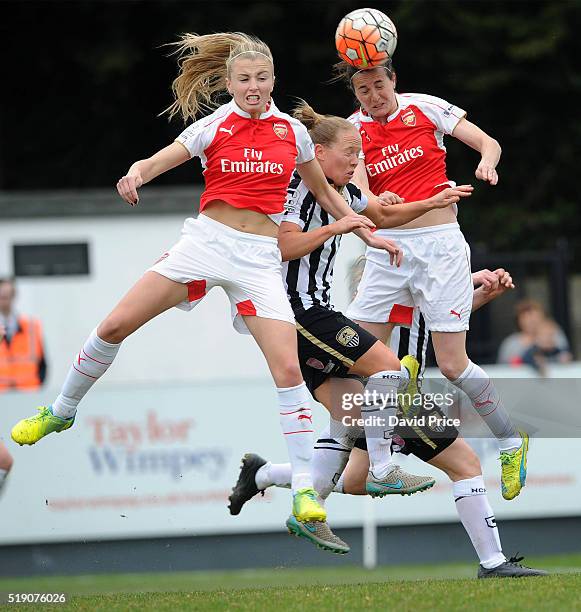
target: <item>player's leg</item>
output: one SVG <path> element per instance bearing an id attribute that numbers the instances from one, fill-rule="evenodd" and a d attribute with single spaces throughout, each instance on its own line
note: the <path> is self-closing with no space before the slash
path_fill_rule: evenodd
<path id="1" fill-rule="evenodd" d="M 313 462 L 313 479 L 323 504 L 332 491 L 346 464 L 355 441 L 364 435 L 364 429 L 356 423 L 361 416 L 360 408 L 351 399 L 363 391 L 363 382 L 357 378 L 342 378 L 319 376 L 306 376 L 307 383 L 316 400 L 328 409 L 330 416 L 330 422 L 320 433 L 314 447 Z M 328 528 L 324 533 L 318 534 L 319 541 L 315 540 L 310 533 L 297 533 L 297 530 L 287 523 L 290 533 L 301 536 L 329 551 L 341 554 L 348 552 L 351 548 Z"/>
<path id="2" fill-rule="evenodd" d="M 38 415 L 19 422 L 12 430 L 13 439 L 20 444 L 33 444 L 48 433 L 62 431 L 72 426 L 78 404 L 93 385 L 109 368 L 119 350 L 122 341 L 146 322 L 173 306 L 189 311 L 200 302 L 211 287 L 224 278 L 223 271 L 229 264 L 227 255 L 216 252 L 216 241 L 209 234 L 205 224 L 198 219 L 187 219 L 184 224 L 181 239 L 153 265 L 129 291 L 100 325 L 93 331 L 76 356 L 64 382 L 59 395 L 51 407 L 42 407 Z"/>
<path id="3" fill-rule="evenodd" d="M 432 332 L 432 340 L 438 365 L 443 375 L 468 396 L 474 408 L 484 421 L 497 439 L 501 453 L 502 475 L 502 493 L 505 499 L 512 499 L 518 495 L 526 480 L 528 437 L 526 433 L 520 434 L 515 428 L 492 381 L 483 369 L 469 360 L 465 349 L 466 332 Z"/>
<path id="4" fill-rule="evenodd" d="M 427 462 L 431 464 L 445 472 L 453 483 L 453 494 L 455 505 L 461 521 L 469 536 L 476 551 L 482 566 L 489 569 L 498 566 L 507 560 L 503 555 L 497 526 L 493 511 L 488 501 L 485 485 L 479 460 L 472 448 L 463 439 L 456 439 L 453 443 Z"/>
<path id="5" fill-rule="evenodd" d="M 350 428 L 348 421 L 362 416 L 360 402 L 355 405 L 353 398 L 357 396 L 362 397 L 363 385 L 356 375 L 349 376 L 348 371 L 378 342 L 374 337 L 360 328 L 341 313 L 319 306 L 313 306 L 306 310 L 299 309 L 296 313 L 300 362 L 307 385 L 317 401 L 323 404 L 331 414 L 331 423 L 329 435 L 322 435 L 318 438 L 334 440 L 333 444 L 318 444 L 315 453 L 318 481 L 325 491 L 332 491 L 334 475 L 342 471 L 344 464 L 345 450 L 350 450 L 356 437 L 360 436 L 360 427 Z M 399 362 L 395 358 L 391 365 L 397 365 L 399 375 Z M 337 444 L 338 451 L 333 450 L 332 445 Z M 350 410 L 345 410 L 349 406 Z"/>
<path id="6" fill-rule="evenodd" d="M 341 378 L 333 377 L 328 379 L 314 390 L 314 398 L 327 409 L 330 414 L 330 422 L 320 433 L 315 445 L 313 471 L 320 492 L 324 499 L 332 492 L 346 465 L 352 450 L 358 439 L 364 437 L 364 428 L 359 424 L 359 420 L 363 415 L 360 407 L 354 399 L 364 391 L 364 382 L 356 377 Z"/>
<path id="7" fill-rule="evenodd" d="M 418 477 L 404 472 L 392 462 L 390 441 L 394 423 L 398 391 L 409 382 L 409 371 L 401 365 L 395 354 L 368 332 L 341 313 L 317 306 L 313 306 L 304 312 L 299 310 L 296 314 L 299 337 L 299 352 L 307 370 L 319 369 L 333 375 L 334 379 L 352 376 L 368 378 L 361 410 L 370 452 L 371 469 L 369 476 L 369 492 L 376 497 L 391 494 L 409 494 L 431 487 L 434 483 L 432 478 Z M 334 415 L 334 403 L 342 404 L 338 382 L 330 386 L 317 388 L 317 398 Z M 331 392 L 325 395 L 327 387 Z M 341 416 L 336 416 L 337 420 L 341 420 Z"/>
<path id="8" fill-rule="evenodd" d="M 13 459 L 10 453 L 4 443 L 0 441 L 0 491 L 1 491 L 5 483 L 7 477 L 12 467 L 13 463 Z"/>
<path id="9" fill-rule="evenodd" d="M 443 438 L 429 438 L 430 445 L 420 438 L 413 437 L 410 430 L 400 431 L 406 438 L 402 439 L 404 452 L 413 454 L 422 460 L 445 472 L 453 482 L 453 494 L 457 511 L 462 523 L 470 538 L 480 561 L 479 578 L 543 575 L 547 572 L 523 567 L 515 560 L 507 561 L 502 551 L 498 529 L 493 511 L 488 500 L 478 457 L 469 445 L 462 439 L 454 438 L 457 433 L 450 428 L 442 433 Z M 357 443 L 352 452 L 346 467 L 334 490 L 336 492 L 354 495 L 364 495 L 368 456 L 363 444 Z M 424 428 L 423 433 L 430 436 L 429 428 Z"/>
<path id="10" fill-rule="evenodd" d="M 364 329 L 373 335 L 381 342 L 384 344 L 389 345 L 391 335 L 394 328 L 394 323 L 373 322 L 365 321 L 354 318 L 353 320 Z"/>
<path id="11" fill-rule="evenodd" d="M 76 356 L 62 386 L 58 396 L 51 406 L 41 408 L 38 414 L 30 418 L 21 420 L 12 430 L 12 437 L 18 444 L 33 444 L 49 433 L 64 431 L 72 426 L 78 404 L 93 385 L 108 369 L 115 358 L 124 339 L 152 318 L 188 298 L 188 289 L 186 285 L 172 280 L 152 271 L 148 271 L 129 291 L 107 317 L 90 335 Z"/>
<path id="12" fill-rule="evenodd" d="M 389 256 L 374 249 L 368 251 L 362 276 L 358 284 L 355 296 L 344 314 L 387 346 L 394 325 L 402 322 L 392 319 L 392 312 L 394 304 L 398 304 L 393 314 L 394 319 L 401 318 L 401 312 L 405 312 L 407 317 L 413 312 L 411 298 L 407 285 L 411 273 L 410 264 L 407 253 L 399 269 L 389 265 Z M 407 304 L 402 308 L 399 304 Z"/>
<path id="13" fill-rule="evenodd" d="M 414 248 L 420 272 L 410 279 L 410 288 L 414 301 L 419 307 L 431 332 L 437 363 L 444 376 L 469 397 L 475 409 L 498 439 L 502 454 L 502 488 L 504 498 L 511 499 L 517 496 L 526 479 L 526 456 L 528 445 L 528 436 L 521 437 L 514 427 L 491 380 L 481 368 L 469 360 L 466 351 L 466 333 L 468 329 L 473 297 L 473 286 L 470 265 L 470 250 L 458 226 L 453 224 L 435 227 L 421 236 Z"/>
<path id="14" fill-rule="evenodd" d="M 292 468 L 293 516 L 300 521 L 325 521 L 327 514 L 318 501 L 312 482 L 312 458 L 314 438 L 310 397 L 300 369 L 297 352 L 297 339 L 294 314 L 288 299 L 281 272 L 281 256 L 276 239 L 242 232 L 220 225 L 220 247 L 229 257 L 229 276 L 224 288 L 229 298 L 234 328 L 240 333 L 251 333 L 264 355 L 277 389 L 279 417 Z"/>
<path id="15" fill-rule="evenodd" d="M 353 399 L 360 395 L 364 389 L 363 383 L 357 378 L 326 378 L 314 375 L 306 377 L 310 390 L 314 385 L 314 398 L 329 410 L 332 424 L 322 432 L 315 445 L 313 464 L 313 475 L 316 488 L 324 500 L 332 490 L 336 490 L 337 483 L 342 480 L 342 474 L 348 458 L 351 466 L 353 465 L 349 453 L 354 446 L 362 445 L 365 450 L 365 469 L 362 473 L 362 493 L 366 493 L 366 482 L 369 466 L 366 441 L 361 435 L 362 429 L 352 425 L 359 416 Z M 269 462 L 255 455 L 247 455 L 243 460 L 240 476 L 232 494 L 230 510 L 232 514 L 238 514 L 245 502 L 261 491 L 271 486 L 288 487 L 290 482 L 290 466 L 286 464 L 277 464 Z M 392 489 L 399 494 L 410 494 L 407 487 Z M 398 469 L 398 473 L 402 474 L 406 477 L 413 477 Z M 434 482 L 434 478 L 428 478 L 431 487 Z M 348 475 L 348 483 L 353 478 Z"/>
<path id="16" fill-rule="evenodd" d="M 520 438 L 512 423 L 492 382 L 483 369 L 470 361 L 466 352 L 466 332 L 442 332 L 432 331 L 432 340 L 438 366 L 442 374 L 469 397 L 475 409 L 483 419 L 497 439 L 501 450 L 506 450 L 520 445 Z"/>
<path id="17" fill-rule="evenodd" d="M 346 467 L 338 480 L 333 491 L 337 493 L 341 493 L 353 495 L 367 495 L 366 484 L 369 467 L 369 456 L 366 450 L 361 449 L 358 441 L 350 454 Z M 365 443 L 362 447 L 365 448 Z"/>
<path id="18" fill-rule="evenodd" d="M 316 494 L 313 488 L 312 466 L 314 435 L 312 424 L 312 413 L 309 392 L 304 382 L 298 360 L 296 330 L 290 322 L 254 316 L 244 316 L 244 322 L 263 353 L 277 389 L 280 421 L 286 443 L 292 470 L 292 479 L 291 486 L 294 496 L 293 513 L 299 521 L 324 521 L 327 515 L 316 500 Z"/>
<path id="19" fill-rule="evenodd" d="M 364 396 L 368 399 L 361 409 L 365 422 L 365 429 L 370 466 L 367 484 L 367 490 L 370 495 L 381 497 L 388 494 L 410 494 L 428 489 L 436 483 L 432 477 L 418 476 L 407 473 L 393 463 L 391 443 L 397 411 L 398 399 L 402 391 L 406 391 L 411 379 L 415 382 L 419 368 L 417 361 L 410 356 L 408 365 L 402 364 L 394 353 L 383 342 L 377 341 L 350 368 L 349 373 L 368 378 Z M 360 330 L 360 335 L 365 334 L 365 330 Z"/>
<path id="20" fill-rule="evenodd" d="M 374 249 L 368 249 L 363 273 L 354 298 L 346 312 L 347 317 L 362 330 L 361 336 L 370 335 L 378 340 L 375 346 L 370 347 L 366 355 L 361 354 L 356 364 L 352 365 L 349 373 L 369 377 L 366 392 L 366 398 L 380 397 L 380 402 L 368 402 L 362 409 L 362 414 L 366 419 L 366 437 L 368 441 L 370 460 L 369 479 L 370 493 L 381 495 L 390 490 L 389 483 L 379 484 L 395 468 L 391 457 L 391 433 L 394 429 L 389 420 L 395 416 L 397 402 L 395 396 L 409 377 L 407 372 L 401 365 L 395 354 L 386 348 L 394 324 L 400 321 L 392 320 L 392 310 L 397 320 L 398 304 L 412 305 L 407 279 L 412 272 L 407 256 L 399 269 L 390 265 L 386 254 Z M 385 426 L 379 426 L 372 424 L 377 417 Z M 414 310 L 407 306 L 403 308 L 407 316 Z M 399 478 L 395 478 L 394 483 L 400 482 Z"/>
<path id="21" fill-rule="evenodd" d="M 546 575 L 544 570 L 533 569 L 520 565 L 517 559 L 507 560 L 502 551 L 499 532 L 493 510 L 490 506 L 479 460 L 472 448 L 463 439 L 457 439 L 451 444 L 428 462 L 446 473 L 453 482 L 453 495 L 456 508 L 462 523 L 471 540 L 480 561 L 478 578 L 501 577 L 520 577 Z"/>
<path id="22" fill-rule="evenodd" d="M 306 386 L 314 398 L 330 409 L 330 423 L 323 430 L 314 446 L 313 459 L 313 484 L 323 502 L 333 487 L 332 476 L 342 471 L 351 449 L 356 439 L 363 435 L 363 427 L 349 423 L 361 417 L 360 407 L 350 401 L 348 405 L 342 403 L 342 398 L 349 400 L 364 390 L 363 382 L 356 378 L 335 378 L 323 371 L 323 361 L 327 356 L 327 352 L 308 349 L 308 343 L 299 335 L 299 357 Z M 247 455 L 243 460 L 241 476 L 230 497 L 230 514 L 238 514 L 245 503 L 260 491 L 272 486 L 290 487 L 291 475 L 290 464 L 275 464 L 253 455 Z M 316 363 L 317 369 L 307 366 L 305 362 Z"/>
<path id="23" fill-rule="evenodd" d="M 335 477 L 339 477 L 345 465 L 354 442 L 363 432 L 361 427 L 343 423 L 341 417 L 345 415 L 357 419 L 360 415 L 359 408 L 345 411 L 338 403 L 343 394 L 347 396 L 361 392 L 363 388 L 361 382 L 350 379 L 332 379 L 337 387 L 331 390 L 332 382 L 326 374 L 318 370 L 305 378 L 309 389 L 314 394 L 320 389 L 327 389 L 324 395 L 335 400 L 333 413 L 338 416 L 336 421 L 331 414 L 331 423 L 323 431 L 314 446 L 312 471 L 314 486 L 319 495 L 319 499 L 322 505 L 334 486 Z M 230 513 L 234 515 L 239 514 L 244 504 L 257 494 L 272 486 L 290 488 L 292 476 L 291 463 L 275 464 L 254 454 L 247 454 L 243 457 L 240 474 L 229 498 Z M 327 523 L 298 521 L 292 516 L 286 521 L 289 533 L 306 539 L 318 546 L 333 553 L 344 554 L 350 550 L 349 546 L 334 534 Z M 321 400 L 316 394 L 316 399 Z"/>
<path id="24" fill-rule="evenodd" d="M 293 491 L 303 488 L 312 487 L 311 467 L 313 438 L 311 402 L 308 391 L 304 383 L 297 355 L 296 331 L 292 323 L 256 316 L 245 316 L 244 321 L 264 355 L 277 389 L 279 401 L 279 411 L 281 424 L 287 443 L 293 469 Z"/>
<path id="25" fill-rule="evenodd" d="M 313 483 L 323 501 L 334 488 L 334 476 L 342 473 L 350 452 L 357 439 L 363 434 L 363 427 L 350 425 L 342 418 L 357 419 L 361 416 L 358 407 L 346 410 L 341 405 L 341 397 L 351 397 L 362 392 L 364 387 L 361 381 L 349 378 L 345 379 L 329 378 L 323 375 L 315 382 L 313 376 L 307 378 L 307 385 L 317 400 L 325 406 L 330 408 L 330 424 L 323 429 L 314 446 L 313 459 Z M 291 477 L 291 468 L 289 463 L 276 464 L 249 453 L 243 460 L 241 475 L 231 498 L 230 512 L 238 515 L 244 503 L 259 492 L 271 486 L 290 487 Z"/>

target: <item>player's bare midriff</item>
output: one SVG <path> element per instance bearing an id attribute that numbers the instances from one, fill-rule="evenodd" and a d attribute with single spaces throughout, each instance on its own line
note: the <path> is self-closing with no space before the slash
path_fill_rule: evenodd
<path id="1" fill-rule="evenodd" d="M 408 223 L 394 228 L 395 230 L 404 229 L 413 229 L 440 225 L 444 224 L 457 223 L 457 217 L 452 206 L 449 206 L 443 209 L 436 209 L 428 212 Z"/>
<path id="2" fill-rule="evenodd" d="M 267 215 L 252 210 L 236 208 L 221 200 L 211 200 L 205 207 L 201 214 L 205 215 L 236 230 L 247 233 L 277 238 L 278 234 L 278 225 L 271 220 Z"/>

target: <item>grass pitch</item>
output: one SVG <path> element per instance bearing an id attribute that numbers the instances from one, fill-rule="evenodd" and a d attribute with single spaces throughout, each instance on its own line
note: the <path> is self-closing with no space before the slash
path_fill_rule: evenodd
<path id="1" fill-rule="evenodd" d="M 193 572 L 0 579 L 0 590 L 4 595 L 9 592 L 67 593 L 68 604 L 58 604 L 59 609 L 80 610 L 192 610 L 291 611 L 314 610 L 318 612 L 345 610 L 475 610 L 479 611 L 515 610 L 581 610 L 581 555 L 566 555 L 558 557 L 532 558 L 526 560 L 527 564 L 554 572 L 552 576 L 529 579 L 504 579 L 474 580 L 477 565 L 451 564 L 424 566 L 394 566 L 368 571 L 359 567 L 252 570 L 225 572 Z M 30 605 L 19 604 L 18 609 L 38 608 L 38 604 Z"/>

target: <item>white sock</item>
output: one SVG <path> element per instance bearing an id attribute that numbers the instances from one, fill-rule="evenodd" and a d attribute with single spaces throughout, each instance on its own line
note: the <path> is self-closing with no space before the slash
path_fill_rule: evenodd
<path id="1" fill-rule="evenodd" d="M 344 478 L 345 472 L 343 471 L 334 487 L 333 492 L 343 494 L 344 492 Z"/>
<path id="2" fill-rule="evenodd" d="M 291 488 L 292 471 L 290 463 L 278 464 L 268 462 L 256 471 L 255 482 L 258 489 L 263 490 L 271 486 L 276 486 L 286 488 Z"/>
<path id="3" fill-rule="evenodd" d="M 371 422 L 365 425 L 365 433 L 370 465 L 369 471 L 377 479 L 383 478 L 394 466 L 391 454 L 391 441 L 394 425 L 389 423 L 389 417 L 395 416 L 396 412 L 398 390 L 408 377 L 407 370 L 403 367 L 400 371 L 384 371 L 376 373 L 370 377 L 365 389 L 365 394 L 369 399 L 368 403 L 361 407 L 361 416 L 368 421 L 374 417 L 380 422 L 376 424 Z"/>
<path id="4" fill-rule="evenodd" d="M 290 461 L 292 468 L 292 487 L 293 492 L 303 488 L 312 488 L 312 464 L 314 436 L 313 431 L 310 395 L 304 382 L 294 387 L 277 389 L 279 402 L 279 413 L 281 426 L 286 442 Z"/>
<path id="5" fill-rule="evenodd" d="M 361 426 L 347 426 L 339 421 L 332 419 L 329 425 L 322 431 L 315 445 L 313 461 L 313 479 L 314 487 L 322 501 L 326 499 L 333 490 L 344 470 L 355 442 L 362 433 Z"/>
<path id="6" fill-rule="evenodd" d="M 321 434 L 315 445 L 313 457 L 313 486 L 323 500 L 332 492 L 336 482 L 341 476 L 356 439 L 361 435 L 362 430 L 359 426 L 348 427 L 337 421 L 331 419 L 331 426 L 326 428 Z M 256 486 L 261 490 L 271 486 L 290 488 L 291 478 L 291 463 L 279 464 L 268 462 L 258 470 L 255 476 Z"/>
<path id="7" fill-rule="evenodd" d="M 507 560 L 503 555 L 497 526 L 493 511 L 488 501 L 483 477 L 481 475 L 473 478 L 453 482 L 453 494 L 460 519 L 470 538 L 478 556 L 482 566 L 488 569 L 496 567 Z"/>
<path id="8" fill-rule="evenodd" d="M 521 438 L 511 421 L 508 414 L 492 381 L 483 369 L 469 360 L 468 366 L 458 379 L 451 382 L 469 397 L 475 410 L 485 422 L 493 434 L 498 439 L 501 450 L 507 450 L 513 448 L 518 448 L 521 444 Z"/>
<path id="9" fill-rule="evenodd" d="M 121 344 L 111 344 L 99 338 L 95 328 L 77 355 L 68 373 L 59 395 L 52 405 L 53 414 L 62 418 L 70 418 L 75 415 L 78 404 L 93 385 L 108 369 L 118 352 Z"/>

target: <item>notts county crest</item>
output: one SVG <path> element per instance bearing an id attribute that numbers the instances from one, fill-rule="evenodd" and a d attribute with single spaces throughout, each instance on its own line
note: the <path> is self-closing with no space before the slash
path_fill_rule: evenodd
<path id="1" fill-rule="evenodd" d="M 359 344 L 359 335 L 355 330 L 350 327 L 346 326 L 340 330 L 336 336 L 337 341 L 342 345 L 348 347 L 357 347 Z"/>
<path id="2" fill-rule="evenodd" d="M 288 133 L 288 129 L 286 124 L 282 123 L 274 123 L 273 126 L 273 130 L 277 136 L 281 139 L 286 139 Z"/>

